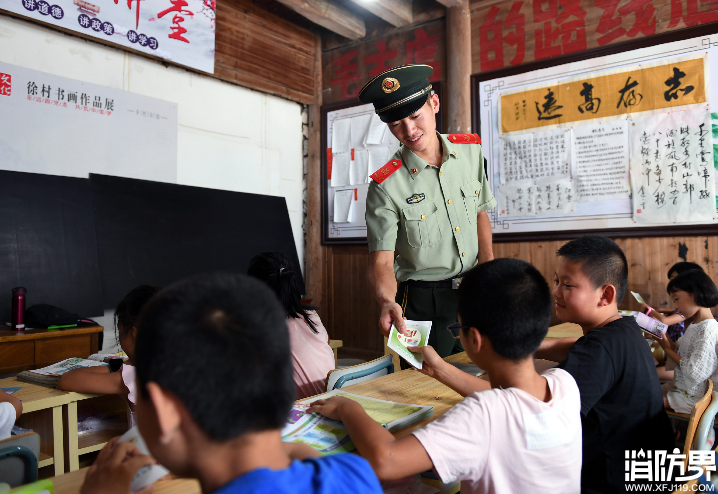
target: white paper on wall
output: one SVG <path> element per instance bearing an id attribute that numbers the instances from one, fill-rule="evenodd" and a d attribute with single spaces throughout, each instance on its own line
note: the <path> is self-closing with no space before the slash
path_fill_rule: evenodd
<path id="1" fill-rule="evenodd" d="M 338 119 L 335 119 L 333 123 L 332 134 L 332 152 L 337 153 L 348 152 L 351 148 L 351 119 L 347 118 L 342 118 Z"/>
<path id="2" fill-rule="evenodd" d="M 355 149 L 354 158 L 351 163 L 350 170 L 350 184 L 355 185 L 364 184 L 369 182 L 368 163 L 369 165 L 369 151 L 365 149 Z"/>
<path id="3" fill-rule="evenodd" d="M 626 119 L 607 122 L 577 126 L 572 129 L 571 160 L 572 175 L 578 201 L 591 201 L 610 200 L 626 198 L 630 196 L 630 189 L 628 173 L 628 163 L 629 153 L 627 123 Z"/>
<path id="4" fill-rule="evenodd" d="M 334 216 L 333 221 L 336 223 L 343 223 L 350 222 L 354 219 L 352 217 L 354 198 L 354 189 L 348 189 L 346 190 L 338 190 L 335 192 L 334 203 Z"/>
<path id="5" fill-rule="evenodd" d="M 716 209 L 711 117 L 708 107 L 691 110 L 654 115 L 633 119 L 630 126 L 630 139 L 631 151 L 630 162 L 633 193 L 633 220 L 640 223 L 683 223 L 705 221 L 713 221 L 716 216 Z"/>
<path id="6" fill-rule="evenodd" d="M 349 185 L 350 179 L 350 170 L 351 154 L 348 150 L 347 152 L 333 153 L 332 165 L 331 184 L 332 187 L 340 187 Z"/>

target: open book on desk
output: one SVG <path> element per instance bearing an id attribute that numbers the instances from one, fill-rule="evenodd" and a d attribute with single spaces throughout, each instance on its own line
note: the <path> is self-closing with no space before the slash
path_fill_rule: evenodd
<path id="1" fill-rule="evenodd" d="M 287 422 L 281 432 L 282 441 L 307 444 L 325 456 L 345 452 L 353 451 L 355 448 L 343 424 L 316 413 L 307 413 L 308 405 L 295 403 L 291 411 Z"/>
<path id="2" fill-rule="evenodd" d="M 402 429 L 433 415 L 433 406 L 427 406 L 401 403 L 366 397 L 349 393 L 340 389 L 337 389 L 327 393 L 300 401 L 297 403 L 308 405 L 315 401 L 322 399 L 327 399 L 333 396 L 342 396 L 359 403 L 364 409 L 370 417 L 385 428 L 392 432 Z"/>

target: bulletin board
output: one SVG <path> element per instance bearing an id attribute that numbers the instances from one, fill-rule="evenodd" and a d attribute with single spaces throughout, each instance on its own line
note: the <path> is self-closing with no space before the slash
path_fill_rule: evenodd
<path id="1" fill-rule="evenodd" d="M 367 229 L 365 220 L 366 200 L 370 180 L 369 176 L 388 162 L 401 145 L 375 113 L 373 104 L 360 104 L 350 102 L 323 106 L 321 110 L 322 132 L 321 136 L 322 156 L 321 198 L 322 204 L 322 245 L 359 245 L 367 243 Z M 437 130 L 442 133 L 443 125 L 443 114 L 441 108 L 436 116 Z M 442 95 L 440 82 L 432 82 L 433 89 L 440 99 Z"/>
<path id="2" fill-rule="evenodd" d="M 488 178 L 498 206 L 489 212 L 495 242 L 567 238 L 589 231 L 615 236 L 652 236 L 672 234 L 704 234 L 715 229 L 718 221 L 716 194 L 718 149 L 718 33 L 676 39 L 676 35 L 641 40 L 643 47 L 633 43 L 596 52 L 515 67 L 472 77 L 474 126 L 479 129 L 489 170 Z"/>

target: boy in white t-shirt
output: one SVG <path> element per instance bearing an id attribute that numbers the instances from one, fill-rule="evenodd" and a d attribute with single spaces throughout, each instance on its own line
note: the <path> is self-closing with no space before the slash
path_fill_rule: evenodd
<path id="1" fill-rule="evenodd" d="M 20 416 L 22 412 L 22 402 L 17 398 L 0 390 L 0 440 L 6 439 L 10 437 L 12 429 L 16 421 Z"/>
<path id="2" fill-rule="evenodd" d="M 522 492 L 558 494 L 580 492 L 582 444 L 579 389 L 571 375 L 560 369 L 550 369 L 539 376 L 534 367 L 533 354 L 547 334 L 552 312 L 551 292 L 543 276 L 529 263 L 513 259 L 498 259 L 477 266 L 464 277 L 458 292 L 459 323 L 447 328 L 459 336 L 468 356 L 479 367 L 487 371 L 489 382 L 467 374 L 441 359 L 431 347 L 411 348 L 423 356 L 423 373 L 432 376 L 466 398 L 435 421 L 401 439 L 397 439 L 368 416 L 359 404 L 340 396 L 312 403 L 312 410 L 343 422 L 360 454 L 369 461 L 380 479 L 398 479 L 433 468 L 443 482 L 462 480 L 461 493 L 499 493 Z"/>

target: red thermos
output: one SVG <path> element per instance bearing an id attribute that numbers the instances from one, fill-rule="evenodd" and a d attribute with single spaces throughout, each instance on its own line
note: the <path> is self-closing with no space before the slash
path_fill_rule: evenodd
<path id="1" fill-rule="evenodd" d="M 24 330 L 25 326 L 24 320 L 26 300 L 26 289 L 23 287 L 17 287 L 12 290 L 12 327 L 16 330 Z"/>

